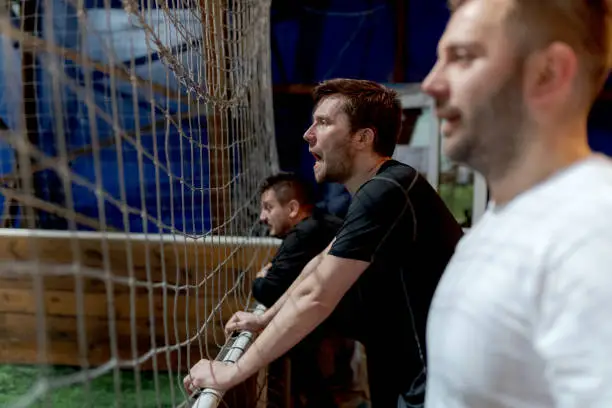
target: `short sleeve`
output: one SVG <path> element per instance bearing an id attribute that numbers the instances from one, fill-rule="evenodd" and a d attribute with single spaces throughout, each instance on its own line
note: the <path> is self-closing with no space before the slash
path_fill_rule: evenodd
<path id="1" fill-rule="evenodd" d="M 404 242 L 408 243 L 414 240 L 414 215 L 409 195 L 409 189 L 393 178 L 382 176 L 376 176 L 360 188 L 353 198 L 344 223 L 328 254 L 338 257 L 371 262 L 379 249 L 383 247 L 396 228 L 401 225 L 406 234 Z"/>
<path id="2" fill-rule="evenodd" d="M 612 405 L 612 231 L 608 230 L 598 234 L 592 234 L 581 242 L 556 262 L 547 273 L 543 287 L 539 319 L 536 325 L 536 348 L 545 362 L 547 380 L 551 386 L 551 393 L 556 400 L 555 407 L 562 408 L 588 407 L 593 408 L 606 408 Z"/>

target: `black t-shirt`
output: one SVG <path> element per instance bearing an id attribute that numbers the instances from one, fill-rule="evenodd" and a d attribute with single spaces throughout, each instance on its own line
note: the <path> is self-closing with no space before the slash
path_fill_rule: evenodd
<path id="1" fill-rule="evenodd" d="M 323 251 L 333 239 L 342 224 L 343 220 L 316 208 L 312 215 L 304 219 L 289 231 L 271 262 L 271 266 L 264 278 L 255 278 L 252 287 L 252 292 L 255 299 L 260 303 L 269 308 L 280 298 L 302 271 L 308 262 Z"/>
<path id="2" fill-rule="evenodd" d="M 383 407 L 393 403 L 394 391 L 396 404 L 398 394 L 418 394 L 422 391 L 425 369 L 426 324 L 429 307 L 437 284 L 463 233 L 461 227 L 432 186 L 414 168 L 390 159 L 382 165 L 376 176 L 362 185 L 354 196 L 344 223 L 328 253 L 333 256 L 366 261 L 371 264 L 340 302 L 332 317 L 343 332 L 366 345 L 369 376 L 373 407 Z M 422 401 L 423 393 L 415 397 L 416 401 Z"/>

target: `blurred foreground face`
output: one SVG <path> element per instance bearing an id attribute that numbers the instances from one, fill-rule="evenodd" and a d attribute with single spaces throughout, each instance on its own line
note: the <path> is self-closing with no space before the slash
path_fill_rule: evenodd
<path id="1" fill-rule="evenodd" d="M 423 84 L 423 90 L 435 99 L 438 116 L 442 119 L 443 151 L 451 160 L 469 165 L 479 171 L 489 168 L 491 163 L 499 166 L 511 162 L 516 155 L 522 140 L 521 132 L 527 120 L 522 88 L 522 61 L 518 58 L 505 19 L 511 4 L 511 0 L 471 0 L 461 7 L 453 14 L 439 43 L 437 62 Z"/>
<path id="2" fill-rule="evenodd" d="M 343 110 L 344 98 L 340 96 L 331 96 L 322 99 L 315 109 L 313 116 L 313 123 L 305 133 L 303 138 L 309 143 L 309 150 L 315 158 L 314 171 L 315 178 L 318 183 L 327 182 L 335 182 L 342 183 L 350 178 L 354 155 L 351 143 L 351 128 L 348 115 Z"/>

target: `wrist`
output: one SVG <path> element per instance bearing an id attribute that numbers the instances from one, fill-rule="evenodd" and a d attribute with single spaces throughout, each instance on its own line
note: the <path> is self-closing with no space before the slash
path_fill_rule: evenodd
<path id="1" fill-rule="evenodd" d="M 249 367 L 248 358 L 248 352 L 244 352 L 246 353 L 233 364 L 231 364 L 231 387 L 244 382 L 252 376 L 257 370 L 253 370 Z M 245 360 L 244 357 L 247 357 Z"/>
<path id="2" fill-rule="evenodd" d="M 239 367 L 237 361 L 236 363 L 228 364 L 227 363 L 225 373 L 226 373 L 226 377 L 224 380 L 227 389 L 233 388 L 235 386 L 243 382 L 246 378 L 243 379 L 241 373 L 242 370 Z"/>
<path id="3" fill-rule="evenodd" d="M 273 317 L 273 313 L 270 313 L 272 309 L 268 309 L 262 314 L 257 316 L 257 320 L 259 325 L 263 328 L 264 328 L 269 324 Z"/>

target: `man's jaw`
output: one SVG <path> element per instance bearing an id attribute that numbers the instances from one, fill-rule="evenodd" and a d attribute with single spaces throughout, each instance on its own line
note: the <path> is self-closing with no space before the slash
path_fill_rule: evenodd
<path id="1" fill-rule="evenodd" d="M 268 231 L 268 235 L 272 237 L 276 236 L 274 234 L 274 232 L 275 232 L 272 226 L 272 225 L 267 222 L 265 222 L 266 227 L 267 225 Z"/>
<path id="2" fill-rule="evenodd" d="M 325 173 L 324 162 L 321 160 L 316 162 L 313 166 L 313 170 L 315 178 L 317 182 L 317 183 L 321 183 L 325 181 Z"/>
<path id="3" fill-rule="evenodd" d="M 441 132 L 445 138 L 449 138 L 456 132 L 459 127 L 461 123 L 460 118 L 455 118 L 453 119 L 447 119 L 443 120 L 440 128 Z"/>
<path id="4" fill-rule="evenodd" d="M 313 170 L 315 174 L 315 178 L 319 181 L 320 176 L 318 176 L 318 174 L 321 170 L 324 162 L 321 155 L 311 150 L 310 151 L 315 161 L 313 165 Z"/>

